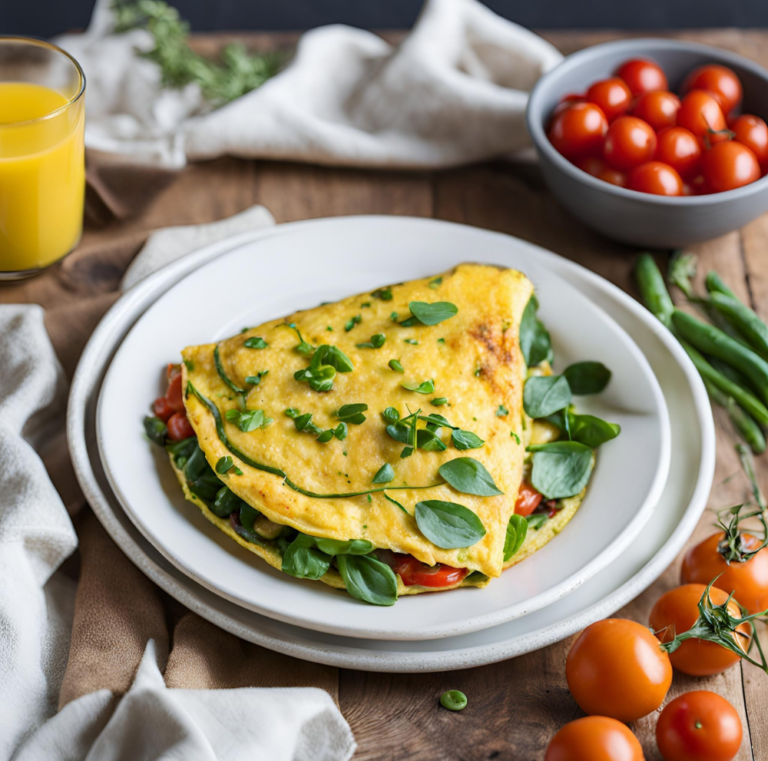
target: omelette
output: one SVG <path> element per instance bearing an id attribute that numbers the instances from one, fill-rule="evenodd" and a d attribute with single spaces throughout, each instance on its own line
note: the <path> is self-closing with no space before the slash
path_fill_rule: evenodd
<path id="1" fill-rule="evenodd" d="M 523 402 L 527 379 L 561 388 L 549 365 L 550 354 L 536 349 L 548 335 L 535 317 L 533 285 L 520 271 L 467 263 L 439 276 L 384 287 L 261 324 L 217 343 L 186 347 L 179 366 L 169 366 L 169 392 L 154 403 L 155 416 L 144 421 L 149 437 L 165 446 L 185 497 L 222 531 L 277 569 L 298 578 L 322 581 L 368 603 L 391 606 L 400 595 L 485 585 L 511 565 L 529 556 L 562 530 L 580 506 L 595 459 L 578 449 L 583 477 L 559 497 L 547 499 L 527 483 L 538 478 L 554 492 L 561 487 L 551 448 L 579 419 L 567 408 L 545 419 L 532 419 L 525 404 L 542 409 L 539 397 Z M 520 502 L 538 502 L 532 515 L 521 517 Z"/>

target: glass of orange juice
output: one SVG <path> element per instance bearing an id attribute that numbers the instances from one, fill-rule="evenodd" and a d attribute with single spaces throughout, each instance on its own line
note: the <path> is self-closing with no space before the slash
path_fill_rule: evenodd
<path id="1" fill-rule="evenodd" d="M 85 79 L 81 67 L 73 58 L 55 45 L 36 39 L 0 36 L 0 280 L 21 279 L 35 274 L 68 254 L 79 241 L 82 230 L 85 183 L 84 150 L 84 103 Z"/>

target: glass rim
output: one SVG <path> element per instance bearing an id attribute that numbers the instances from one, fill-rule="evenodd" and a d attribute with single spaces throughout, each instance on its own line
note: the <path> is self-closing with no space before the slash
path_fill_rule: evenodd
<path id="1" fill-rule="evenodd" d="M 55 117 L 70 108 L 83 96 L 86 86 L 86 77 L 80 64 L 71 54 L 54 44 L 40 38 L 16 35 L 0 35 L 0 47 L 4 43 L 12 42 L 17 43 L 22 43 L 45 48 L 60 54 L 69 60 L 74 66 L 79 76 L 80 86 L 76 94 L 63 105 L 47 114 L 33 119 L 4 123 L 0 123 L 0 129 L 12 128 L 37 123 Z"/>

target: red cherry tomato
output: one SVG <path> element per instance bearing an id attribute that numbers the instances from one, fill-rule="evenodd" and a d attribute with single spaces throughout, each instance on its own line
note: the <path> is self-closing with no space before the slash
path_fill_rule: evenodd
<path id="1" fill-rule="evenodd" d="M 158 397 L 153 404 L 153 411 L 156 417 L 160 418 L 162 421 L 167 423 L 169 419 L 174 413 L 165 397 Z"/>
<path id="2" fill-rule="evenodd" d="M 742 724 L 738 714 L 731 704 L 718 694 L 704 690 L 687 692 L 672 701 L 662 711 L 656 726 L 656 737 L 659 750 L 665 761 L 732 761 L 740 749 L 742 738 Z"/>
<path id="3" fill-rule="evenodd" d="M 622 187 L 626 187 L 627 181 L 626 174 L 609 166 L 603 159 L 596 157 L 590 157 L 578 162 L 577 166 L 589 174 L 606 182 Z"/>
<path id="4" fill-rule="evenodd" d="M 622 64 L 616 72 L 616 75 L 625 81 L 634 95 L 638 95 L 657 90 L 668 90 L 668 84 L 666 76 L 661 68 L 655 62 L 645 59 L 631 59 Z"/>
<path id="5" fill-rule="evenodd" d="M 631 104 L 632 94 L 626 83 L 618 77 L 614 77 L 596 82 L 587 90 L 586 100 L 599 106 L 605 115 L 609 122 L 627 112 Z"/>
<path id="6" fill-rule="evenodd" d="M 173 377 L 169 384 L 166 394 L 166 399 L 170 408 L 175 412 L 180 412 L 184 411 L 183 397 L 181 388 L 182 380 L 181 373 Z"/>
<path id="7" fill-rule="evenodd" d="M 641 95 L 637 100 L 631 112 L 635 116 L 647 122 L 656 132 L 675 125 L 677 114 L 681 104 L 680 99 L 672 93 L 664 91 L 653 91 Z"/>
<path id="8" fill-rule="evenodd" d="M 721 65 L 711 64 L 696 68 L 685 80 L 682 91 L 686 93 L 694 89 L 704 90 L 712 94 L 726 114 L 730 113 L 742 100 L 742 85 L 737 75 L 729 68 Z"/>
<path id="9" fill-rule="evenodd" d="M 679 174 L 670 166 L 659 161 L 650 161 L 632 170 L 629 175 L 627 187 L 632 190 L 651 194 L 669 196 L 683 196 L 683 181 Z"/>
<path id="10" fill-rule="evenodd" d="M 716 144 L 703 155 L 701 164 L 704 177 L 710 192 L 722 192 L 738 188 L 756 181 L 761 175 L 760 167 L 754 153 L 746 146 L 738 142 L 730 140 Z"/>
<path id="11" fill-rule="evenodd" d="M 733 121 L 730 126 L 735 134 L 735 140 L 745 145 L 752 150 L 761 166 L 768 166 L 768 125 L 759 117 L 747 114 L 743 114 Z"/>
<path id="12" fill-rule="evenodd" d="M 195 435 L 195 433 L 184 412 L 178 412 L 173 414 L 167 422 L 168 436 L 172 441 L 180 441 Z"/>
<path id="13" fill-rule="evenodd" d="M 696 136 L 703 148 L 728 139 L 724 114 L 718 103 L 712 95 L 702 90 L 692 90 L 682 99 L 680 108 L 677 115 L 677 126 L 686 128 Z"/>
<path id="14" fill-rule="evenodd" d="M 656 135 L 650 125 L 635 116 L 623 116 L 615 120 L 610 126 L 607 132 L 603 149 L 603 156 L 610 165 L 617 169 L 625 171 L 651 160 L 655 152 L 657 141 Z"/>
<path id="15" fill-rule="evenodd" d="M 650 626 L 662 642 L 671 641 L 678 634 L 686 632 L 697 622 L 699 614 L 698 604 L 706 589 L 706 584 L 687 584 L 676 588 L 662 595 L 653 607 L 649 619 Z M 722 672 L 736 664 L 740 659 L 740 655 L 729 650 L 716 643 L 697 639 L 690 639 L 684 641 L 669 657 L 674 668 L 692 676 L 708 676 Z M 750 641 L 750 627 L 744 623 L 738 630 L 736 644 L 745 651 Z M 713 587 L 710 591 L 710 600 L 715 605 L 722 605 L 728 598 L 728 593 Z M 740 611 L 736 602 L 732 599 L 727 610 L 735 617 L 740 617 Z"/>
<path id="16" fill-rule="evenodd" d="M 457 584 L 468 575 L 468 569 L 464 568 L 459 569 L 443 564 L 438 564 L 431 566 L 421 562 L 410 554 L 396 553 L 386 550 L 379 550 L 376 555 L 380 560 L 390 566 L 396 574 L 400 576 L 405 586 L 445 587 Z"/>
<path id="17" fill-rule="evenodd" d="M 671 127 L 660 132 L 657 137 L 658 141 L 655 156 L 656 160 L 667 164 L 677 171 L 680 176 L 686 179 L 692 178 L 698 171 L 702 150 L 696 138 L 688 129 L 680 127 Z"/>
<path id="18" fill-rule="evenodd" d="M 599 716 L 588 716 L 568 723 L 555 734 L 547 748 L 544 761 L 643 761 L 644 757 L 641 745 L 637 739 L 625 725 L 615 719 Z"/>
<path id="19" fill-rule="evenodd" d="M 739 604 L 745 607 L 749 613 L 758 613 L 768 609 L 768 546 L 744 562 L 733 561 L 728 564 L 718 550 L 719 544 L 724 538 L 724 533 L 720 532 L 712 535 L 690 549 L 684 558 L 681 571 L 681 579 L 684 584 L 692 583 L 707 584 L 714 578 L 714 586 L 728 593 L 733 593 Z M 741 534 L 743 548 L 748 551 L 757 549 L 761 543 L 756 537 L 748 534 Z"/>
<path id="20" fill-rule="evenodd" d="M 515 514 L 525 517 L 531 514 L 539 505 L 544 497 L 533 487 L 523 480 L 520 487 L 515 506 Z"/>
<path id="21" fill-rule="evenodd" d="M 548 136 L 555 149 L 568 159 L 573 160 L 590 155 L 597 155 L 601 151 L 605 134 L 608 128 L 608 123 L 605 116 L 599 107 L 591 103 L 580 102 L 574 104 L 555 116 Z"/>
<path id="22" fill-rule="evenodd" d="M 663 702 L 672 682 L 672 668 L 669 657 L 662 649 L 649 629 L 636 622 L 624 619 L 606 619 L 595 623 L 585 629 L 572 646 L 566 660 L 566 676 L 569 688 L 578 705 L 588 714 L 606 716 L 625 722 L 634 721 L 656 710 Z"/>
<path id="23" fill-rule="evenodd" d="M 576 103 L 585 101 L 585 95 L 581 94 L 568 94 L 563 97 L 553 111 L 551 116 L 553 117 L 565 110 Z"/>

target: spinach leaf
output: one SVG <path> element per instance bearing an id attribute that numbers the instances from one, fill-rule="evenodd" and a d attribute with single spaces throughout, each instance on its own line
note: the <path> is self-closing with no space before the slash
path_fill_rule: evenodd
<path id="1" fill-rule="evenodd" d="M 234 512 L 239 511 L 245 503 L 227 487 L 223 486 L 217 493 L 214 502 L 209 505 L 209 509 L 217 516 L 222 518 L 226 518 Z"/>
<path id="2" fill-rule="evenodd" d="M 281 570 L 286 573 L 297 578 L 320 579 L 329 569 L 331 564 L 332 556 L 316 548 L 315 538 L 300 533 L 288 547 L 283 556 Z"/>
<path id="3" fill-rule="evenodd" d="M 524 411 L 532 418 L 544 418 L 559 410 L 567 408 L 572 398 L 571 389 L 565 376 L 553 375 L 551 376 L 533 376 L 528 378 L 525 384 L 523 398 Z"/>
<path id="4" fill-rule="evenodd" d="M 397 581 L 394 573 L 389 566 L 374 558 L 366 555 L 351 555 L 343 554 L 338 556 L 336 560 L 339 570 L 348 592 L 357 599 L 374 605 L 389 606 L 393 605 L 397 599 Z"/>
<path id="5" fill-rule="evenodd" d="M 455 447 L 460 450 L 465 450 L 469 449 L 480 448 L 484 445 L 484 441 L 478 436 L 472 432 L 459 429 L 454 429 L 452 432 L 452 439 Z"/>
<path id="6" fill-rule="evenodd" d="M 394 470 L 389 463 L 385 463 L 377 472 L 374 477 L 371 483 L 389 483 L 394 479 L 395 475 Z"/>
<path id="7" fill-rule="evenodd" d="M 548 499 L 564 498 L 576 495 L 587 485 L 593 465 L 593 450 L 587 446 L 575 441 L 559 441 L 550 443 L 528 447 L 528 451 L 533 452 L 531 484 Z"/>
<path id="8" fill-rule="evenodd" d="M 537 316 L 538 303 L 535 296 L 531 296 L 525 309 L 520 323 L 519 338 L 521 351 L 528 367 L 535 366 L 545 360 L 551 361 L 553 357 L 549 333 Z"/>
<path id="9" fill-rule="evenodd" d="M 430 394 L 434 392 L 435 388 L 434 381 L 431 379 L 420 383 L 414 382 L 404 382 L 400 384 L 402 388 L 422 394 Z"/>
<path id="10" fill-rule="evenodd" d="M 414 318 L 423 325 L 432 326 L 440 323 L 456 315 L 458 311 L 458 307 L 450 302 L 440 302 L 430 303 L 417 301 L 413 301 L 408 304 L 413 317 L 400 324 L 405 325 L 405 323 L 414 324 L 410 321 Z"/>
<path id="11" fill-rule="evenodd" d="M 519 515 L 513 514 L 510 519 L 507 527 L 503 555 L 503 561 L 507 561 L 516 554 L 523 544 L 527 535 L 528 521 L 523 517 Z"/>
<path id="12" fill-rule="evenodd" d="M 240 507 L 239 515 L 240 523 L 248 532 L 255 532 L 255 521 L 261 513 L 246 503 L 244 501 Z"/>
<path id="13" fill-rule="evenodd" d="M 364 403 L 359 403 L 355 404 L 346 404 L 342 406 L 337 410 L 336 415 L 339 419 L 351 424 L 362 424 L 366 419 L 365 415 L 362 413 L 368 410 L 368 405 Z"/>
<path id="14" fill-rule="evenodd" d="M 567 380 L 574 395 L 590 395 L 602 392 L 610 381 L 612 373 L 606 366 L 599 362 L 591 361 L 586 361 L 570 365 L 563 374 Z"/>
<path id="15" fill-rule="evenodd" d="M 504 494 L 496 485 L 492 477 L 483 464 L 475 459 L 467 457 L 459 457 L 442 464 L 438 470 L 439 474 L 455 489 L 463 493 L 481 496 L 492 496 Z"/>
<path id="16" fill-rule="evenodd" d="M 456 503 L 439 500 L 427 500 L 416 503 L 415 510 L 415 517 L 419 529 L 430 542 L 443 549 L 452 549 L 472 546 L 485 536 L 486 531 L 479 517 L 465 506 Z"/>
<path id="17" fill-rule="evenodd" d="M 264 349 L 268 347 L 268 343 L 261 337 L 249 337 L 244 343 L 244 347 L 251 349 Z"/>
<path id="18" fill-rule="evenodd" d="M 143 421 L 145 432 L 149 439 L 156 444 L 160 446 L 164 446 L 167 433 L 167 426 L 160 418 L 148 416 Z"/>
<path id="19" fill-rule="evenodd" d="M 621 430 L 618 424 L 608 422 L 591 415 L 578 415 L 568 411 L 568 421 L 571 440 L 579 442 L 594 449 L 606 442 L 618 436 Z M 546 418 L 562 430 L 566 431 L 564 411 L 558 412 Z"/>
<path id="20" fill-rule="evenodd" d="M 309 537 L 313 539 L 316 547 L 323 552 L 329 555 L 334 556 L 343 554 L 348 555 L 367 555 L 375 548 L 370 541 L 362 539 L 346 540 L 336 540 L 328 538 L 314 537 Z"/>

